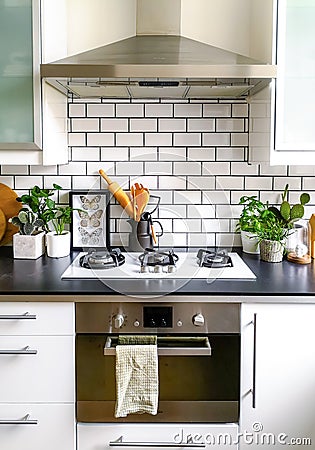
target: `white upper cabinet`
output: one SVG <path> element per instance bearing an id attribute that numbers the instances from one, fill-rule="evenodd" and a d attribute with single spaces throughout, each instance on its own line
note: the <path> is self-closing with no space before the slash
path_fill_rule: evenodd
<path id="1" fill-rule="evenodd" d="M 67 129 L 67 101 L 61 94 L 52 93 L 49 89 L 41 90 L 40 73 L 40 68 L 42 45 L 41 27 L 42 23 L 41 10 L 41 0 L 14 0 L 0 2 L 0 146 L 0 164 L 19 164 L 26 161 L 30 164 L 60 164 L 68 162 Z"/>
<path id="2" fill-rule="evenodd" d="M 315 30 L 314 26 L 315 16 L 315 2 L 311 0 L 279 0 L 275 2 L 274 23 L 274 60 L 277 65 L 277 80 L 273 81 L 270 87 L 250 100 L 250 153 L 252 162 L 268 161 L 273 165 L 315 165 L 315 133 L 313 107 L 315 100 Z"/>

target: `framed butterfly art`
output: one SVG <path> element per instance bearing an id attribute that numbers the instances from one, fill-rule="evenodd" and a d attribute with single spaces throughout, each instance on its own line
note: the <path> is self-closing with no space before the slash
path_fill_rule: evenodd
<path id="1" fill-rule="evenodd" d="M 70 206 L 75 209 L 72 213 L 71 233 L 72 239 L 72 249 L 77 250 L 86 251 L 90 248 L 100 249 L 105 248 L 110 249 L 110 227 L 109 222 L 110 214 L 109 205 L 110 195 L 108 191 L 102 190 L 80 191 L 75 190 L 69 192 L 69 197 Z"/>

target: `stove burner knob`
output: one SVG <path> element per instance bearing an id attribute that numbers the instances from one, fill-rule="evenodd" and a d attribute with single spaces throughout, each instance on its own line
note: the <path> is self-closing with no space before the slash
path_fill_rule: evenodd
<path id="1" fill-rule="evenodd" d="M 141 265 L 140 270 L 141 273 L 148 273 L 149 271 L 149 267 L 145 265 Z"/>
<path id="2" fill-rule="evenodd" d="M 118 329 L 121 328 L 124 322 L 124 316 L 122 314 L 118 314 L 113 316 L 113 320 L 114 328 Z"/>
<path id="3" fill-rule="evenodd" d="M 174 265 L 169 265 L 168 268 L 168 273 L 174 273 L 176 270 L 176 266 Z"/>
<path id="4" fill-rule="evenodd" d="M 205 322 L 204 316 L 200 313 L 199 313 L 195 315 L 194 315 L 192 319 L 193 325 L 200 327 L 200 326 L 204 326 Z"/>
<path id="5" fill-rule="evenodd" d="M 162 273 L 163 270 L 161 265 L 158 265 L 154 266 L 154 273 Z"/>

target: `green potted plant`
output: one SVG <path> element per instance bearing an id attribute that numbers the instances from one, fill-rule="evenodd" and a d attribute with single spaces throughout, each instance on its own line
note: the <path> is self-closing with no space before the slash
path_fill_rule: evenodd
<path id="1" fill-rule="evenodd" d="M 296 244 L 303 242 L 304 238 L 303 239 L 304 228 L 297 223 L 304 215 L 304 207 L 310 200 L 310 195 L 307 193 L 302 193 L 299 198 L 300 202 L 291 206 L 288 200 L 289 192 L 289 186 L 287 183 L 281 196 L 282 201 L 280 207 L 270 206 L 268 209 L 275 215 L 282 226 L 288 230 L 285 246 L 287 252 L 295 251 Z"/>
<path id="2" fill-rule="evenodd" d="M 285 248 L 285 241 L 290 231 L 269 208 L 262 212 L 260 219 L 260 227 L 256 233 L 260 246 L 260 258 L 265 261 L 270 262 L 280 262 L 283 260 L 283 256 Z"/>
<path id="3" fill-rule="evenodd" d="M 256 196 L 242 196 L 239 201 L 239 205 L 243 205 L 243 208 L 237 223 L 236 227 L 236 231 L 241 232 L 241 237 L 243 249 L 245 253 L 255 254 L 259 254 L 260 251 L 259 246 L 259 242 L 257 234 L 261 227 L 261 223 L 260 220 L 262 212 L 266 210 L 267 206 L 256 198 Z"/>
<path id="4" fill-rule="evenodd" d="M 43 220 L 39 219 L 37 215 L 27 206 L 21 208 L 17 216 L 13 217 L 9 220 L 11 223 L 19 228 L 19 233 L 13 234 L 13 252 L 14 258 L 25 259 L 36 259 L 44 254 L 45 250 L 44 236 L 45 234 L 42 228 L 44 224 Z"/>

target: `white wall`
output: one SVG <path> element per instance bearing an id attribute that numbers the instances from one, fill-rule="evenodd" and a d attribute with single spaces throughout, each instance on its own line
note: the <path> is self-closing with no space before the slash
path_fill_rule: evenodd
<path id="1" fill-rule="evenodd" d="M 250 17 L 250 56 L 261 61 L 272 63 L 272 45 L 273 23 L 273 5 L 276 0 L 251 0 Z"/>
<path id="2" fill-rule="evenodd" d="M 84 51 L 117 41 L 135 35 L 136 31 L 136 0 L 67 0 L 68 6 L 68 54 L 70 55 Z"/>
<path id="3" fill-rule="evenodd" d="M 205 43 L 240 53 L 248 56 L 250 52 L 250 4 L 252 0 L 182 0 L 182 13 L 181 32 L 183 36 L 193 39 L 199 40 Z"/>
<path id="4" fill-rule="evenodd" d="M 180 35 L 181 18 L 181 0 L 137 0 L 137 34 L 142 35 L 155 34 Z"/>

